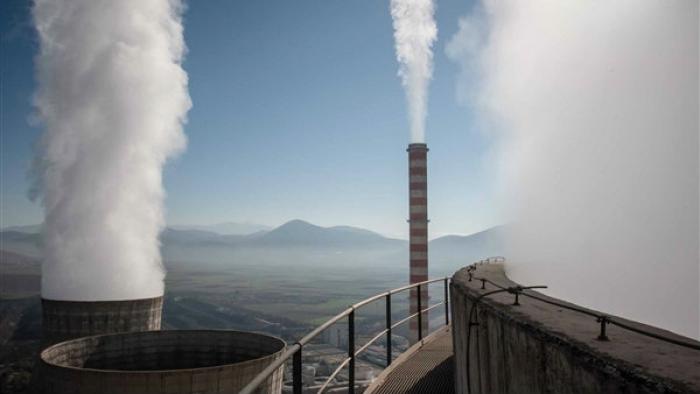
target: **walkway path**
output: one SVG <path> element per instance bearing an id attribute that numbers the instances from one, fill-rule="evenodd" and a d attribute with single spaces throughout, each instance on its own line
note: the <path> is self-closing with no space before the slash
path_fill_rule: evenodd
<path id="1" fill-rule="evenodd" d="M 452 333 L 449 329 L 437 333 L 420 348 L 405 358 L 398 358 L 379 378 L 379 383 L 374 387 L 370 388 L 372 394 L 387 394 L 406 393 L 415 394 L 419 393 L 442 394 L 454 394 Z"/>

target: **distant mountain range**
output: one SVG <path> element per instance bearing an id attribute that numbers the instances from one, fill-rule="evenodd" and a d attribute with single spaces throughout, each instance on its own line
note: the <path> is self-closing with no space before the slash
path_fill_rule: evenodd
<path id="1" fill-rule="evenodd" d="M 37 233 L 41 231 L 42 225 L 40 224 L 37 224 L 33 225 L 29 225 L 11 226 L 3 228 L 2 231 L 3 232 L 9 231 L 23 233 Z"/>
<path id="2" fill-rule="evenodd" d="M 390 245 L 402 244 L 404 241 L 388 238 L 374 232 L 364 229 L 346 226 L 322 227 L 300 220 L 293 220 L 282 225 L 268 232 L 254 237 L 250 240 L 253 244 L 263 246 L 306 246 L 325 245 L 333 247 L 338 246 L 373 246 L 385 244 Z"/>
<path id="3" fill-rule="evenodd" d="M 26 232 L 11 230 L 8 230 L 0 232 L 0 250 L 17 253 L 26 256 L 34 258 L 39 258 L 41 255 L 40 247 L 41 241 L 41 236 L 39 232 Z M 6 256 L 2 256 L 4 260 Z"/>
<path id="4" fill-rule="evenodd" d="M 39 261 L 18 253 L 2 250 L 0 250 L 0 261 L 2 261 L 4 268 L 19 269 L 36 269 L 38 272 Z"/>
<path id="5" fill-rule="evenodd" d="M 223 235 L 246 235 L 258 232 L 271 230 L 273 227 L 254 223 L 243 222 L 245 223 L 229 222 L 224 222 L 210 225 L 173 225 L 169 226 L 170 229 L 179 230 L 194 230 L 211 232 Z"/>
<path id="6" fill-rule="evenodd" d="M 432 240 L 429 245 L 431 264 L 433 266 L 441 264 L 451 267 L 456 262 L 460 262 L 466 265 L 472 262 L 493 256 L 503 256 L 505 253 L 505 245 L 504 241 L 505 233 L 505 226 L 496 226 L 483 231 L 468 235 L 463 236 L 459 235 L 451 235 L 445 236 Z"/>
<path id="7" fill-rule="evenodd" d="M 345 226 L 322 227 L 300 220 L 293 220 L 269 231 L 261 231 L 243 235 L 228 235 L 202 230 L 185 230 L 173 228 L 167 228 L 160 237 L 164 245 L 217 246 L 247 247 L 266 248 L 296 247 L 305 248 L 340 248 L 367 247 L 386 247 L 403 245 L 406 241 L 384 237 L 380 234 L 360 228 Z"/>
<path id="8" fill-rule="evenodd" d="M 207 225 L 172 225 L 167 227 L 171 229 L 187 231 L 191 230 L 196 231 L 202 231 L 215 233 L 223 235 L 245 235 L 263 231 L 268 231 L 272 229 L 272 227 L 260 224 L 245 222 L 241 223 L 235 222 L 224 222 L 220 223 Z M 41 231 L 42 224 L 36 224 L 32 225 L 28 225 L 10 226 L 2 228 L 1 232 L 37 233 Z"/>
<path id="9" fill-rule="evenodd" d="M 240 225 L 232 223 L 210 226 L 177 226 L 168 228 L 161 234 L 161 240 L 167 256 L 187 255 L 188 257 L 207 254 L 212 250 L 263 250 L 267 251 L 304 250 L 312 252 L 333 251 L 340 253 L 361 253 L 365 256 L 373 251 L 381 252 L 385 259 L 388 253 L 401 261 L 406 253 L 408 241 L 390 238 L 365 229 L 347 226 L 321 227 L 302 220 L 293 220 L 273 229 L 265 230 L 265 226 L 255 225 Z M 455 262 L 469 262 L 493 255 L 503 254 L 502 239 L 503 234 L 502 227 L 495 227 L 484 231 L 466 236 L 452 235 L 445 236 L 432 240 L 429 247 L 431 263 L 451 265 Z M 0 249 L 33 257 L 39 257 L 41 237 L 39 231 L 41 226 L 25 226 L 2 230 L 0 234 Z M 223 228 L 230 233 L 210 231 L 204 228 Z M 244 227 L 251 233 L 230 234 L 235 231 L 243 231 Z"/>

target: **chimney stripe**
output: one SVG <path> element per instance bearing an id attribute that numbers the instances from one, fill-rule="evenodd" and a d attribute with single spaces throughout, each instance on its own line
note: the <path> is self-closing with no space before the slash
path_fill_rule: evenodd
<path id="1" fill-rule="evenodd" d="M 423 278 L 424 279 L 418 280 L 421 281 L 427 280 L 428 271 L 427 267 L 414 267 L 411 271 L 411 276 L 419 276 Z M 414 281 L 412 281 L 412 283 L 417 283 Z"/>
<path id="2" fill-rule="evenodd" d="M 417 213 L 427 213 L 427 206 L 425 205 L 411 205 L 410 207 L 410 211 L 412 214 Z"/>
<path id="3" fill-rule="evenodd" d="M 410 200 L 410 205 L 427 205 L 427 198 L 423 197 L 411 197 Z"/>
<path id="4" fill-rule="evenodd" d="M 427 260 L 427 253 L 425 252 L 411 252 L 411 260 L 417 259 L 422 260 Z"/>
<path id="5" fill-rule="evenodd" d="M 425 229 L 427 236 L 427 220 L 417 220 L 415 221 L 411 221 L 410 226 L 411 229 Z"/>
<path id="6" fill-rule="evenodd" d="M 427 198 L 427 191 L 425 190 L 411 190 L 410 193 L 410 197 L 413 198 Z"/>
<path id="7" fill-rule="evenodd" d="M 410 275 L 410 280 L 414 283 L 420 282 L 428 280 L 428 276 L 426 275 L 422 275 L 418 274 L 416 275 Z M 423 300 L 426 300 L 425 293 L 427 293 L 427 289 L 425 290 L 421 289 L 422 293 L 424 294 L 423 296 Z M 425 305 L 425 302 L 422 304 Z M 415 297 L 417 298 L 417 294 Z"/>
<path id="8" fill-rule="evenodd" d="M 415 243 L 411 242 L 410 249 L 411 252 L 427 252 L 427 242 L 425 243 Z"/>

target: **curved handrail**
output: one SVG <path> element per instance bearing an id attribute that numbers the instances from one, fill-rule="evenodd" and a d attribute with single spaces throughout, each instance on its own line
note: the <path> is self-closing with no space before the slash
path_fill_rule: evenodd
<path id="1" fill-rule="evenodd" d="M 262 371 L 241 390 L 238 394 L 251 394 L 280 367 L 292 357 L 295 364 L 295 370 L 298 366 L 300 376 L 301 362 L 301 354 L 302 348 L 322 332 L 333 324 L 346 317 L 351 318 L 350 330 L 354 337 L 353 319 L 355 311 L 364 306 L 385 297 L 389 303 L 391 295 L 418 287 L 419 306 L 421 294 L 420 287 L 442 281 L 445 285 L 445 295 L 447 295 L 447 288 L 450 277 L 442 277 L 434 279 L 428 280 L 411 284 L 374 295 L 350 306 L 310 332 L 292 345 L 283 353 Z M 392 329 L 406 322 L 415 317 L 420 317 L 424 313 L 441 305 L 445 305 L 447 314 L 449 300 L 446 296 L 444 301 L 431 305 L 424 309 L 423 308 L 403 319 L 395 324 L 391 324 L 390 313 L 388 313 L 387 328 L 379 333 L 359 349 L 354 350 L 354 338 L 350 339 L 349 357 L 345 358 L 318 391 L 323 392 L 328 385 L 341 369 L 349 363 L 351 368 L 354 368 L 354 359 L 374 342 L 386 334 L 390 334 Z M 388 345 L 388 360 L 391 360 L 391 345 Z M 350 387 L 354 387 L 354 372 L 351 376 Z M 419 338 L 421 338 L 422 324 L 418 324 Z M 301 389 L 301 381 L 292 383 Z M 449 318 L 446 314 L 446 323 L 449 324 Z M 390 307 L 387 307 L 387 312 L 390 312 Z"/>
<path id="2" fill-rule="evenodd" d="M 505 292 L 516 295 L 515 303 L 517 306 L 519 294 L 543 302 L 593 317 L 600 323 L 600 329 L 599 340 L 608 341 L 605 328 L 608 323 L 636 333 L 691 349 L 700 350 L 700 345 L 671 338 L 628 325 L 614 317 L 550 299 L 546 299 L 524 291 L 533 288 L 546 288 L 546 286 L 503 286 L 487 278 L 478 277 L 474 275 L 478 265 L 505 262 L 505 256 L 496 256 L 480 260 L 467 266 L 470 282 L 474 279 L 482 282 L 482 290 L 487 283 L 499 289 L 485 293 L 480 296 L 474 306 L 483 298 L 490 295 Z M 446 296 L 449 277 L 443 277 L 408 285 L 377 294 L 352 305 L 313 330 L 291 346 L 278 358 L 260 373 L 242 390 L 239 394 L 250 394 L 281 366 L 293 357 L 300 373 L 302 348 L 327 328 L 341 319 L 354 316 L 355 311 L 368 304 L 383 298 L 390 300 L 391 295 L 432 283 L 444 281 Z M 448 308 L 449 301 L 447 296 L 444 301 L 420 310 L 393 324 L 387 318 L 387 328 L 379 332 L 370 340 L 357 350 L 354 349 L 354 339 L 351 340 L 351 350 L 348 357 L 343 360 L 317 392 L 322 393 L 338 373 L 349 364 L 354 368 L 354 359 L 373 343 L 384 335 L 390 334 L 391 330 L 432 309 L 443 304 Z M 388 349 L 388 362 L 391 358 L 390 345 Z M 470 312 L 469 324 L 470 328 L 472 324 Z M 449 318 L 446 314 L 446 324 L 449 324 Z M 386 309 L 390 317 L 390 306 Z M 300 381 L 297 388 L 301 388 Z M 421 323 L 418 331 L 422 329 Z"/>

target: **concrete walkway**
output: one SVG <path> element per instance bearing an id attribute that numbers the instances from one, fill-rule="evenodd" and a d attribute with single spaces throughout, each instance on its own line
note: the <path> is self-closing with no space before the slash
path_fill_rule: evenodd
<path id="1" fill-rule="evenodd" d="M 443 329 L 425 340 L 422 346 L 410 349 L 394 361 L 390 367 L 383 372 L 365 393 L 380 394 L 412 393 L 449 394 L 454 394 L 452 332 L 448 329 Z"/>

